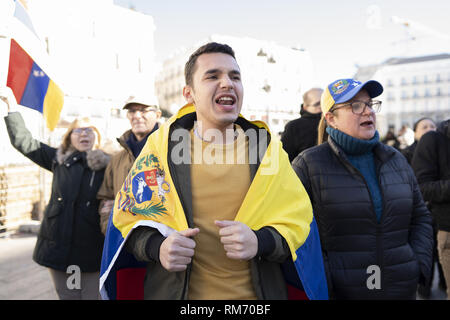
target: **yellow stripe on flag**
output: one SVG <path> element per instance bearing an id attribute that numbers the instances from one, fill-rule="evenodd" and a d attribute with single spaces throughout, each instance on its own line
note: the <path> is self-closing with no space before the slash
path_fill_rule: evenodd
<path id="1" fill-rule="evenodd" d="M 47 128 L 51 131 L 53 131 L 57 124 L 59 120 L 61 111 L 64 103 L 64 95 L 61 89 L 51 80 L 49 82 L 47 93 L 44 100 L 43 110 L 43 114 L 46 121 Z"/>

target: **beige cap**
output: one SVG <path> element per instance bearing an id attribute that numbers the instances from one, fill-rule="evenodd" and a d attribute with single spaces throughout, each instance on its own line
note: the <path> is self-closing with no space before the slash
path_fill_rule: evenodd
<path id="1" fill-rule="evenodd" d="M 123 109 L 127 109 L 133 104 L 138 104 L 147 106 L 152 107 L 160 111 L 159 102 L 156 96 L 130 96 L 125 102 Z"/>

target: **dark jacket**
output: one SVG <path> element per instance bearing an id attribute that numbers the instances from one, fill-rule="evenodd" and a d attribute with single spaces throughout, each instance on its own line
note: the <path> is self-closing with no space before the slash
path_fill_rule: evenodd
<path id="1" fill-rule="evenodd" d="M 283 145 L 283 149 L 288 153 L 289 159 L 292 162 L 295 157 L 304 150 L 313 146 L 317 145 L 317 139 L 318 133 L 317 131 L 321 116 L 321 113 L 317 114 L 312 114 L 302 109 L 300 113 L 302 117 L 291 121 L 286 124 L 285 129 L 282 135 L 281 140 Z"/>
<path id="2" fill-rule="evenodd" d="M 405 148 L 400 150 L 400 151 L 405 157 L 410 165 L 412 164 L 412 160 L 415 150 L 417 146 L 417 141 L 413 141 L 415 142 L 409 146 Z"/>
<path id="3" fill-rule="evenodd" d="M 432 213 L 439 230 L 450 232 L 450 120 L 442 122 L 438 127 L 436 132 L 432 131 L 428 132 L 422 136 L 416 148 L 412 162 L 412 166 L 416 174 L 424 199 L 429 202 L 432 208 Z"/>
<path id="4" fill-rule="evenodd" d="M 53 172 L 52 189 L 49 202 L 45 210 L 33 256 L 33 260 L 41 265 L 66 272 L 68 266 L 73 265 L 79 266 L 82 272 L 95 272 L 100 270 L 101 258 L 104 238 L 100 230 L 98 208 L 97 191 L 102 183 L 104 171 L 109 157 L 99 150 L 91 151 L 89 158 L 85 152 L 72 151 L 64 153 L 59 149 L 53 148 L 33 138 L 31 134 L 26 128 L 20 113 L 12 113 L 5 117 L 5 121 L 11 142 L 16 149 L 41 167 Z"/>
<path id="5" fill-rule="evenodd" d="M 165 238 L 154 229 L 147 227 L 139 227 L 131 233 L 125 245 L 127 249 L 138 260 L 147 262 L 147 271 L 144 286 L 144 299 L 186 299 L 188 295 L 191 264 L 184 272 L 169 272 L 159 263 L 159 247 Z M 251 276 L 256 295 L 260 299 L 287 299 L 287 289 L 281 268 L 281 264 L 290 258 L 290 252 L 287 244 L 283 237 L 274 229 L 269 227 L 265 227 L 255 232 L 259 244 L 257 256 L 250 261 Z M 194 228 L 192 203 L 190 165 L 185 163 L 174 164 L 168 156 L 168 163 L 171 176 L 185 213 L 189 227 Z M 190 114 L 179 119 L 171 126 L 169 136 L 178 128 L 191 129 L 196 118 L 194 114 Z M 258 130 L 255 126 L 240 117 L 236 122 L 245 131 L 251 128 Z M 249 149 L 262 147 L 260 152 L 264 152 L 269 142 L 255 145 L 251 145 L 251 139 L 249 139 Z M 170 155 L 174 147 L 178 147 L 179 138 L 175 141 L 169 140 L 168 154 Z M 260 162 L 256 164 L 250 164 L 251 177 L 254 178 Z M 185 130 L 186 136 L 181 137 L 181 141 L 186 142 L 190 141 L 189 131 Z"/>
<path id="6" fill-rule="evenodd" d="M 419 278 L 424 281 L 430 273 L 433 240 L 432 235 L 431 216 L 423 201 L 414 173 L 402 155 L 393 148 L 379 142 L 374 148 L 376 170 L 383 197 L 383 210 L 380 222 L 377 221 L 367 184 L 361 173 L 351 165 L 342 149 L 330 137 L 327 142 L 302 152 L 293 162 L 293 166 L 306 189 L 312 202 L 314 214 L 318 224 L 330 292 L 330 296 L 339 299 L 414 299 Z M 369 278 L 374 272 L 371 266 L 378 266 L 380 270 L 380 289 L 368 289 L 368 283 L 377 284 Z"/>

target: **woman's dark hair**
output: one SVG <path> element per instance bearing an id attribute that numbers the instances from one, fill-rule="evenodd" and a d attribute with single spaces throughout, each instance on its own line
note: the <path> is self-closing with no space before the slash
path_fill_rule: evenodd
<path id="1" fill-rule="evenodd" d="M 423 117 L 419 119 L 414 123 L 413 127 L 413 131 L 415 132 L 419 123 L 424 120 L 429 120 L 433 122 L 434 123 L 436 122 L 432 119 L 428 117 Z"/>
<path id="2" fill-rule="evenodd" d="M 235 54 L 232 48 L 226 44 L 222 44 L 214 42 L 210 42 L 202 46 L 195 51 L 189 58 L 185 65 L 185 79 L 186 85 L 192 85 L 192 77 L 195 70 L 195 64 L 199 56 L 203 54 L 212 53 L 222 53 L 227 54 L 231 56 L 235 59 Z"/>

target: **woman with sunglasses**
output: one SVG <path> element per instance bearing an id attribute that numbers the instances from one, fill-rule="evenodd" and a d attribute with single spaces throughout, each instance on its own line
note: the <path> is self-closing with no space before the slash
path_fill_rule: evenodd
<path id="1" fill-rule="evenodd" d="M 372 100 L 383 92 L 381 84 L 373 80 L 363 83 L 350 79 L 340 79 L 328 85 L 321 97 L 322 118 L 318 133 L 319 145 L 303 152 L 293 162 L 293 166 L 310 196 L 319 230 L 331 298 L 339 299 L 415 299 L 418 282 L 429 276 L 431 267 L 432 237 L 431 216 L 423 200 L 413 172 L 406 160 L 397 150 L 381 143 L 376 128 L 376 113 L 380 110 L 381 101 Z M 325 130 L 328 134 L 328 141 L 322 142 Z"/>
<path id="2" fill-rule="evenodd" d="M 11 143 L 17 150 L 36 164 L 53 173 L 52 188 L 50 199 L 44 214 L 33 255 L 33 260 L 39 264 L 48 268 L 58 295 L 60 299 L 98 299 L 99 274 L 104 238 L 100 229 L 98 209 L 99 202 L 95 197 L 102 182 L 105 168 L 109 160 L 109 156 L 99 149 L 101 138 L 97 129 L 90 123 L 88 118 L 73 121 L 62 139 L 62 143 L 58 148 L 54 148 L 33 138 L 26 126 L 20 113 L 16 112 L 17 106 L 16 100 L 9 88 L 0 88 L 0 98 L 8 105 L 8 115 L 4 118 Z"/>

